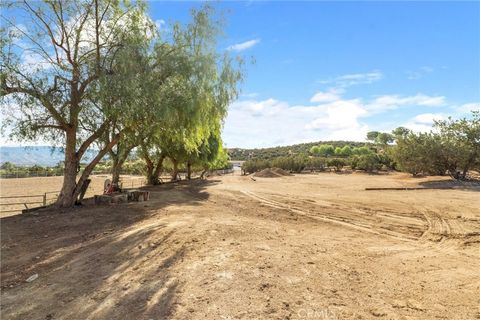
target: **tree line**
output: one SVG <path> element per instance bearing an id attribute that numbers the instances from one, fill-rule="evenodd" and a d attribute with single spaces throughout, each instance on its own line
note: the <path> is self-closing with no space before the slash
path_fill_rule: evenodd
<path id="1" fill-rule="evenodd" d="M 228 148 L 228 152 L 229 156 L 232 160 L 238 160 L 243 161 L 251 159 L 262 159 L 266 160 L 271 159 L 278 157 L 292 156 L 300 154 L 308 154 L 309 150 L 313 147 L 319 145 L 319 142 L 311 142 L 309 143 L 305 143 L 286 146 L 281 146 L 266 148 L 251 149 L 235 148 Z M 360 142 L 344 141 L 327 141 L 323 144 L 328 144 L 333 146 L 334 148 L 338 147 L 342 147 L 348 145 L 351 147 L 359 147 L 364 145 L 365 143 Z"/>
<path id="2" fill-rule="evenodd" d="M 338 172 L 347 166 L 351 169 L 372 172 L 382 170 L 396 170 L 410 173 L 414 176 L 419 175 L 449 175 L 456 179 L 466 179 L 470 170 L 480 170 L 480 112 L 472 111 L 471 117 L 455 120 L 451 118 L 440 121 L 435 121 L 432 130 L 426 133 L 416 133 L 404 127 L 397 128 L 390 133 L 374 131 L 368 132 L 366 138 L 369 142 L 361 146 L 354 146 L 347 144 L 341 146 L 330 143 L 325 143 L 313 146 L 306 152 L 292 156 L 283 156 L 266 159 L 259 158 L 246 161 L 242 166 L 243 173 L 252 173 L 270 167 L 278 167 L 292 172 L 313 171 L 321 171 L 331 168 Z"/>
<path id="3" fill-rule="evenodd" d="M 362 154 L 355 154 L 348 157 L 326 156 L 316 156 L 304 154 L 294 156 L 280 157 L 266 160 L 264 159 L 254 159 L 246 161 L 242 165 L 242 171 L 246 174 L 253 173 L 267 168 L 276 167 L 292 172 L 300 173 L 304 171 L 317 172 L 332 169 L 339 173 L 345 166 L 355 170 L 364 170 L 368 172 L 372 172 L 377 171 L 385 167 L 386 168 L 392 169 L 391 158 L 380 154 L 376 154 L 373 150 L 367 148 L 368 153 Z"/>
<path id="4" fill-rule="evenodd" d="M 191 20 L 187 24 L 173 23 L 160 31 L 147 13 L 146 3 L 140 1 L 128 2 L 113 0 L 88 0 L 80 1 L 2 2 L 0 38 L 1 52 L 0 60 L 1 104 L 5 117 L 2 126 L 9 129 L 11 138 L 22 141 L 47 141 L 65 151 L 63 186 L 56 203 L 59 208 L 73 206 L 86 180 L 101 160 L 108 155 L 112 162 L 113 182 L 118 182 L 120 173 L 130 154 L 135 151 L 142 159 L 149 183 L 157 184 L 167 158 L 172 163 L 172 178 L 176 179 L 179 168 L 185 166 L 190 177 L 192 168 L 207 168 L 225 165 L 227 158 L 220 135 L 227 107 L 238 95 L 238 87 L 243 77 L 243 60 L 227 51 L 216 50 L 224 21 L 221 15 L 210 4 L 191 11 Z M 21 10 L 26 20 L 18 22 L 8 15 L 9 10 Z M 82 167 L 87 150 L 95 150 L 94 158 Z"/>
<path id="5" fill-rule="evenodd" d="M 451 118 L 445 120 L 435 121 L 433 130 L 427 133 L 416 133 L 406 128 L 401 127 L 394 130 L 391 134 L 391 138 L 396 144 L 391 148 L 387 148 L 388 153 L 396 163 L 399 169 L 403 171 L 408 172 L 415 176 L 420 174 L 441 175 L 447 174 L 456 179 L 466 179 L 469 171 L 474 170 L 480 171 L 480 113 L 477 111 L 472 111 L 472 117 L 455 120 Z"/>

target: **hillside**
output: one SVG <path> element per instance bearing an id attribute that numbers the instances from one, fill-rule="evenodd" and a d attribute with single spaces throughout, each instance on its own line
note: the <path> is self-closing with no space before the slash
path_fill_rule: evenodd
<path id="1" fill-rule="evenodd" d="M 312 147 L 316 145 L 323 144 L 330 144 L 336 147 L 342 147 L 346 145 L 349 145 L 353 147 L 358 147 L 366 144 L 362 142 L 342 141 L 319 141 L 307 143 L 297 144 L 286 146 L 281 146 L 266 148 L 253 149 L 231 148 L 227 149 L 231 160 L 237 160 L 241 161 L 251 159 L 270 159 L 281 156 L 286 156 L 298 154 L 307 154 Z"/>
<path id="2" fill-rule="evenodd" d="M 64 155 L 63 150 L 59 148 L 53 149 L 49 146 L 21 147 L 8 147 L 2 146 L 0 149 L 0 164 L 8 162 L 12 163 L 18 166 L 29 166 L 33 165 L 48 166 L 54 166 L 58 164 L 58 162 L 64 161 Z M 84 160 L 92 159 L 87 153 Z"/>

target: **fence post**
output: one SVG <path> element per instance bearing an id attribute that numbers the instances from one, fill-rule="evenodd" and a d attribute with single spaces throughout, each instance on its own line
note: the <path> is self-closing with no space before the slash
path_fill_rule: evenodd
<path id="1" fill-rule="evenodd" d="M 44 193 L 43 198 L 43 206 L 46 206 L 47 193 Z"/>

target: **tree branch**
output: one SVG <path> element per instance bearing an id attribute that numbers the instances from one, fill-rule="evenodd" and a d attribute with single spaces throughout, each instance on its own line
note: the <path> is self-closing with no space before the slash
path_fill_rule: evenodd
<path id="1" fill-rule="evenodd" d="M 64 131 L 67 127 L 66 123 L 61 115 L 45 98 L 41 93 L 35 90 L 21 87 L 22 86 L 11 87 L 6 84 L 5 78 L 2 82 L 2 91 L 0 94 L 0 96 L 5 96 L 9 94 L 13 94 L 18 93 L 26 94 L 39 100 L 52 116 L 59 124 L 59 125 Z"/>
<path id="2" fill-rule="evenodd" d="M 109 121 L 105 121 L 94 133 L 83 142 L 79 149 L 76 153 L 79 160 L 81 159 L 83 155 L 91 144 L 96 140 L 103 134 L 109 123 Z"/>

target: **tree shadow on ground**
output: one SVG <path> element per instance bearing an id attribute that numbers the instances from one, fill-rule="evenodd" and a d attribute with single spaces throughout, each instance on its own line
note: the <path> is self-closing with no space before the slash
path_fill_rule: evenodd
<path id="1" fill-rule="evenodd" d="M 177 304 L 176 294 L 182 290 L 182 281 L 176 277 L 175 268 L 183 259 L 189 248 L 189 244 L 182 235 L 184 231 L 180 228 L 171 227 L 162 220 L 162 210 L 172 205 L 198 205 L 210 197 L 206 188 L 219 182 L 215 180 L 198 180 L 145 188 L 151 192 L 151 202 L 100 206 L 88 205 L 61 213 L 57 210 L 48 210 L 37 215 L 17 215 L 0 219 L 2 252 L 1 269 L 1 313 L 2 317 L 12 319 L 151 319 L 164 319 L 173 314 Z M 24 280 L 33 274 L 39 274 L 38 280 L 28 283 Z"/>
<path id="2" fill-rule="evenodd" d="M 480 191 L 480 180 L 472 180 L 466 181 L 450 179 L 452 180 L 442 180 L 435 180 L 420 182 L 419 181 L 418 185 L 426 188 L 437 189 L 450 189 L 470 191 Z"/>

